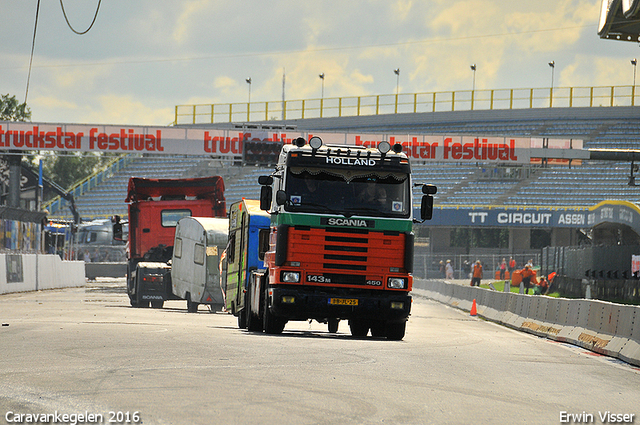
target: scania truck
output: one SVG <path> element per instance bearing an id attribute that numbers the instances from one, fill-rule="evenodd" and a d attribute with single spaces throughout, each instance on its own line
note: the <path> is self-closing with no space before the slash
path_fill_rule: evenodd
<path id="1" fill-rule="evenodd" d="M 171 179 L 129 178 L 128 193 L 126 200 L 129 204 L 127 254 L 128 258 L 127 277 L 127 292 L 132 306 L 162 308 L 165 300 L 180 298 L 172 293 L 171 268 L 168 263 L 172 258 L 176 226 L 179 220 L 184 217 L 226 217 L 226 204 L 224 196 L 224 184 L 222 178 L 218 176 L 197 178 Z M 118 216 L 113 217 L 114 238 L 122 240 L 122 222 Z"/>
<path id="2" fill-rule="evenodd" d="M 299 137 L 293 144 L 283 146 L 273 175 L 259 177 L 261 186 L 260 208 L 270 213 L 271 220 L 268 247 L 264 257 L 264 268 L 251 271 L 244 281 L 244 291 L 236 293 L 236 299 L 245 296 L 232 312 L 240 317 L 246 314 L 246 320 L 239 320 L 239 325 L 274 334 L 281 333 L 288 321 L 313 319 L 328 325 L 329 332 L 337 332 L 341 320 L 348 320 L 351 334 L 356 337 L 373 336 L 399 341 L 404 337 L 411 306 L 412 275 L 414 250 L 412 181 L 409 159 L 402 151 L 402 146 L 381 142 L 377 148 L 341 145 L 324 145 L 320 138 L 313 137 L 308 141 Z M 420 220 L 430 220 L 436 186 L 420 185 L 423 194 L 420 206 Z M 255 243 L 250 249 L 258 252 L 260 245 Z"/>

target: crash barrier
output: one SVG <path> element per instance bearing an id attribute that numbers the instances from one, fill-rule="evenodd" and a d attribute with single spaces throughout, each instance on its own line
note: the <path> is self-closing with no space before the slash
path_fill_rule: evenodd
<path id="1" fill-rule="evenodd" d="M 598 353 L 618 358 L 632 364 L 640 366 L 640 306 L 618 304 L 597 300 L 556 298 L 495 291 L 483 288 L 452 284 L 439 280 L 414 279 L 413 293 L 468 311 L 476 299 L 477 316 L 523 331 L 558 341 L 573 344 Z"/>
<path id="2" fill-rule="evenodd" d="M 85 265 L 85 274 L 86 278 L 90 280 L 94 280 L 98 277 L 111 277 L 116 278 L 121 277 L 125 277 L 127 272 L 127 263 L 115 262 L 86 262 Z"/>
<path id="3" fill-rule="evenodd" d="M 63 261 L 58 255 L 50 254 L 19 254 L 0 254 L 0 294 L 48 289 L 83 286 L 86 282 L 84 261 Z"/>
<path id="4" fill-rule="evenodd" d="M 558 291 L 561 295 L 573 297 L 585 297 L 588 288 L 592 298 L 597 299 L 610 301 L 623 300 L 627 302 L 640 302 L 640 280 L 636 279 L 603 279 L 581 278 L 577 279 L 564 276 L 556 276 L 553 281 L 554 291 Z"/>

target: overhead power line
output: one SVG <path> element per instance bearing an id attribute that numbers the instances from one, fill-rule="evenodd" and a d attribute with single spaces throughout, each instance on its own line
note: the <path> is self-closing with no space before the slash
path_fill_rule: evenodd
<path id="1" fill-rule="evenodd" d="M 351 46 L 321 47 L 309 49 L 300 49 L 284 51 L 234 53 L 215 55 L 167 58 L 145 59 L 127 59 L 85 63 L 75 63 L 44 65 L 37 66 L 44 68 L 76 67 L 91 66 L 155 63 L 172 62 L 180 62 L 201 60 L 272 56 L 289 54 L 323 52 L 354 50 L 372 48 L 388 47 L 457 41 L 475 39 L 479 39 L 512 36 L 577 29 L 592 27 L 597 27 L 593 24 L 566 27 L 542 29 L 490 34 L 479 34 L 467 36 L 457 36 L 388 43 L 375 44 Z M 12 69 L 15 67 L 6 67 L 0 66 L 0 69 Z"/>
<path id="2" fill-rule="evenodd" d="M 37 4 L 35 20 L 32 42 L 28 72 L 28 76 L 26 84 L 24 103 L 26 104 L 27 100 L 28 93 L 29 87 L 30 77 L 32 65 L 35 46 L 36 34 L 38 20 L 40 4 L 40 0 L 38 0 Z"/>
<path id="3" fill-rule="evenodd" d="M 81 35 L 83 35 L 89 32 L 89 31 L 93 26 L 97 18 L 101 3 L 101 0 L 98 1 L 98 4 L 92 21 L 90 25 L 86 30 L 81 32 L 74 29 L 70 22 L 68 18 L 63 4 L 63 0 L 60 0 L 60 3 L 65 20 L 70 29 L 76 34 Z"/>

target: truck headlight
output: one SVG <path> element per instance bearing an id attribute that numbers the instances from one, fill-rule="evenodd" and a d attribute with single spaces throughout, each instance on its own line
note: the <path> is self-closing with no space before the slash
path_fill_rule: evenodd
<path id="1" fill-rule="evenodd" d="M 283 271 L 281 277 L 282 282 L 291 283 L 298 283 L 300 280 L 300 272 L 288 271 Z"/>
<path id="2" fill-rule="evenodd" d="M 392 289 L 404 289 L 406 284 L 405 278 L 394 277 L 390 277 L 388 280 L 388 287 Z"/>

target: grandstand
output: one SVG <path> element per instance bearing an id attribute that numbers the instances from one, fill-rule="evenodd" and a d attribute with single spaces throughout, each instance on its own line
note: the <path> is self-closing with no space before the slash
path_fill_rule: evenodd
<path id="1" fill-rule="evenodd" d="M 428 163 L 413 161 L 414 180 L 439 186 L 434 205 L 445 208 L 460 206 L 489 206 L 590 207 L 603 200 L 623 200 L 640 203 L 640 189 L 629 185 L 630 164 L 592 161 L 568 165 L 548 164 L 502 167 L 479 163 Z M 433 134 L 529 137 L 579 139 L 584 140 L 584 148 L 640 148 L 640 107 L 595 107 L 591 108 L 547 108 L 535 109 L 445 112 L 296 120 L 267 123 L 291 126 L 303 130 L 399 134 Z M 258 196 L 257 176 L 268 173 L 268 168 L 238 166 L 239 158 L 228 164 L 218 159 L 182 156 L 146 156 L 135 157 L 124 169 L 113 173 L 91 189 L 76 196 L 77 207 L 83 218 L 107 217 L 115 214 L 126 215 L 125 200 L 128 180 L 130 176 L 161 178 L 194 177 L 209 175 L 222 175 L 225 181 L 227 203 Z M 65 218 L 69 211 L 62 205 L 51 209 L 51 216 Z M 232 124 L 196 125 L 208 128 L 233 128 Z"/>

